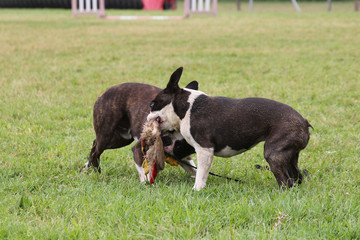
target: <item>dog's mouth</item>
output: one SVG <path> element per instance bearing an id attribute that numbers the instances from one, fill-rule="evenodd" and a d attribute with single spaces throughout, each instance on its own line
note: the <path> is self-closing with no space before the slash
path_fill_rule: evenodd
<path id="1" fill-rule="evenodd" d="M 160 124 L 163 123 L 162 119 L 159 117 L 158 116 L 155 120 Z"/>

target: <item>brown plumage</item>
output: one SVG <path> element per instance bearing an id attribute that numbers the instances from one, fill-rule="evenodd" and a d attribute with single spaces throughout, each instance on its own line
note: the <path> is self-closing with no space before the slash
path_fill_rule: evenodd
<path id="1" fill-rule="evenodd" d="M 165 163 L 165 156 L 164 152 L 163 143 L 161 139 L 161 132 L 159 128 L 159 124 L 155 119 L 145 122 L 140 138 L 142 149 L 144 155 L 148 165 L 147 168 L 147 172 L 153 174 L 153 169 L 156 164 L 156 171 L 163 170 Z"/>

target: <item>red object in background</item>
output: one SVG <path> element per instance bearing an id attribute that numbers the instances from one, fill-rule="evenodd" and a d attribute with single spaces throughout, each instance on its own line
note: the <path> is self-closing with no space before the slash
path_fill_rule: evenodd
<path id="1" fill-rule="evenodd" d="M 163 10 L 163 8 L 164 0 L 142 0 L 143 6 L 143 10 Z"/>

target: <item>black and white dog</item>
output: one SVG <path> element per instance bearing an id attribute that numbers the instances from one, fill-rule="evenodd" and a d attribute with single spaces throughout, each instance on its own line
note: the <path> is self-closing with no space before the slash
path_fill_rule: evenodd
<path id="1" fill-rule="evenodd" d="M 104 150 L 120 148 L 128 145 L 134 141 L 138 140 L 141 134 L 146 118 L 150 111 L 150 103 L 161 90 L 160 88 L 144 84 L 136 83 L 125 83 L 111 87 L 102 94 L 97 100 L 94 105 L 93 114 L 93 123 L 96 136 L 90 154 L 89 159 L 84 168 L 95 167 L 100 173 L 100 156 Z M 178 159 L 182 159 L 191 165 L 195 166 L 194 162 L 186 157 L 194 153 L 194 149 L 189 145 L 186 142 L 179 133 L 165 133 L 162 138 L 164 143 L 164 150 L 169 156 L 174 156 Z M 141 144 L 139 140 L 132 149 L 135 163 L 141 182 L 147 181 L 142 164 L 144 160 L 141 148 Z M 181 163 L 180 165 L 193 176 L 197 172 L 192 168 Z M 199 88 L 196 82 L 192 82 L 187 87 L 195 90 Z"/>
<path id="2" fill-rule="evenodd" d="M 199 190 L 205 187 L 214 155 L 222 157 L 230 157 L 248 150 L 260 142 L 265 141 L 264 150 L 264 155 L 280 187 L 284 185 L 292 188 L 295 182 L 302 183 L 303 177 L 298 167 L 299 152 L 306 147 L 310 137 L 309 130 L 310 124 L 299 113 L 289 106 L 272 100 L 261 98 L 253 98 L 235 99 L 223 97 L 211 97 L 200 91 L 187 88 L 181 89 L 178 85 L 183 69 L 181 66 L 172 75 L 165 89 L 160 92 L 151 103 L 151 111 L 147 119 L 158 119 L 161 129 L 169 131 L 179 131 L 188 143 L 196 149 L 198 166 L 194 189 Z"/>

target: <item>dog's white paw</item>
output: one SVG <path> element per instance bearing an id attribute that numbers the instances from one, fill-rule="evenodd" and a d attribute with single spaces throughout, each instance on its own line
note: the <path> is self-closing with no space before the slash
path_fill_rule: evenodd
<path id="1" fill-rule="evenodd" d="M 84 168 L 80 168 L 80 172 L 86 172 L 90 167 L 90 166 L 89 162 L 86 162 L 84 166 L 82 167 Z"/>
<path id="2" fill-rule="evenodd" d="M 202 183 L 198 184 L 200 183 L 195 183 L 194 188 L 193 186 L 193 190 L 197 191 L 201 191 L 200 190 L 205 188 L 206 187 L 206 183 Z"/>
<path id="3" fill-rule="evenodd" d="M 83 168 L 84 169 L 88 169 L 90 166 L 89 162 L 90 161 L 86 162 Z"/>

